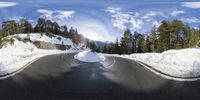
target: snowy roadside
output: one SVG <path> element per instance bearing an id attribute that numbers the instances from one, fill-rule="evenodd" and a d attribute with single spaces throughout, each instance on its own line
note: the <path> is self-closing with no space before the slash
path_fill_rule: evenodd
<path id="1" fill-rule="evenodd" d="M 2 76 L 10 74 L 18 70 L 19 70 L 29 63 L 38 59 L 44 56 L 56 54 L 62 53 L 66 53 L 65 52 L 57 50 L 37 50 L 37 51 L 30 53 L 18 54 L 14 55 L 16 54 L 8 54 L 10 53 L 4 54 L 0 53 L 0 58 L 4 58 L 2 59 L 0 59 L 0 76 Z"/>
<path id="2" fill-rule="evenodd" d="M 6 52 L 8 53 L 2 52 L 0 52 L 0 76 L 4 76 L 12 73 L 19 70 L 24 67 L 31 62 L 32 62 L 42 57 L 49 55 L 57 54 L 68 53 L 77 52 L 72 50 L 67 51 L 55 50 L 44 50 L 38 49 L 36 50 L 31 52 L 17 53 L 11 52 L 13 53 Z"/>
<path id="3" fill-rule="evenodd" d="M 19 70 L 23 69 L 28 64 L 42 57 L 49 55 L 65 53 L 68 53 L 79 52 L 79 50 L 73 50 L 71 49 L 63 51 L 55 49 L 47 50 L 42 49 L 38 49 L 32 42 L 26 42 L 20 41 L 14 38 L 14 41 L 12 45 L 9 43 L 5 44 L 1 49 L 0 47 L 0 79 L 3 77 L 5 77 L 10 74 L 12 74 Z M 39 41 L 44 41 L 48 39 L 49 41 L 46 42 L 54 43 L 54 42 L 59 44 L 61 43 L 73 45 L 71 41 L 66 41 L 68 40 L 64 38 L 60 40 L 60 41 L 53 38 L 52 39 L 48 37 L 45 37 L 45 35 L 37 37 L 34 35 L 39 35 L 37 34 L 29 34 L 30 38 L 39 39 L 41 40 Z M 23 35 L 22 33 L 21 35 L 17 35 L 21 38 L 23 37 L 21 36 L 28 36 L 27 34 Z M 44 37 L 46 38 L 43 38 Z M 63 42 L 64 41 L 66 42 Z"/>
<path id="4" fill-rule="evenodd" d="M 126 55 L 120 55 L 122 56 L 116 55 L 111 55 L 114 56 L 121 57 L 130 59 L 138 61 L 140 61 L 149 65 L 155 69 L 163 73 L 167 74 L 171 76 L 183 78 L 189 78 L 196 77 L 200 76 L 200 48 L 188 48 L 190 49 L 173 50 L 169 50 L 162 53 L 145 53 Z"/>

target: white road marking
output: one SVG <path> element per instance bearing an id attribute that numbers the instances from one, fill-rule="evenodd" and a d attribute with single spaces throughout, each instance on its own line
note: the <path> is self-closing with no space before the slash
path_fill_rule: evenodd
<path id="1" fill-rule="evenodd" d="M 113 57 L 113 63 L 110 65 L 106 67 L 111 68 L 116 62 L 116 61 Z"/>

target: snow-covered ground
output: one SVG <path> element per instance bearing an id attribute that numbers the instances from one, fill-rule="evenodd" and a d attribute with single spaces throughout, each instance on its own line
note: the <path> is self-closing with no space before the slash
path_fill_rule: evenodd
<path id="1" fill-rule="evenodd" d="M 22 39 L 27 38 L 31 38 L 29 39 L 33 42 L 38 41 L 50 42 L 48 43 L 56 44 L 69 45 L 73 46 L 73 42 L 71 41 L 72 40 L 58 35 L 54 35 L 51 37 L 48 36 L 44 34 L 43 35 L 39 33 L 30 33 L 28 34 L 18 34 L 12 35 L 18 37 Z"/>
<path id="2" fill-rule="evenodd" d="M 91 50 L 86 50 L 81 52 L 80 52 L 74 56 L 75 59 L 85 62 L 100 62 L 105 60 L 105 58 L 101 53 L 91 52 Z"/>
<path id="3" fill-rule="evenodd" d="M 7 37 L 7 38 L 11 37 L 13 38 L 14 36 L 14 44 L 6 43 L 0 50 L 0 75 L 4 75 L 15 72 L 15 71 L 20 69 L 22 68 L 29 63 L 41 57 L 48 55 L 64 53 L 78 52 L 78 50 L 73 50 L 71 49 L 63 51 L 54 49 L 55 50 L 46 50 L 38 49 L 32 42 L 37 41 L 42 41 L 49 42 L 54 44 L 58 44 L 71 45 L 73 48 L 73 44 L 71 40 L 60 36 L 55 35 L 57 36 L 51 38 L 45 35 L 41 35 L 37 33 L 33 33 L 29 34 L 19 34 Z M 21 39 L 29 37 L 31 41 L 31 42 L 26 42 L 20 41 L 16 38 L 21 38 Z M 56 38 L 59 37 L 61 38 Z"/>
<path id="4" fill-rule="evenodd" d="M 143 53 L 127 55 L 123 55 L 120 57 L 123 57 L 140 61 L 149 65 L 157 70 L 169 75 L 177 77 L 191 77 L 200 76 L 200 48 L 188 48 L 190 49 L 173 50 L 169 50 L 162 53 Z"/>

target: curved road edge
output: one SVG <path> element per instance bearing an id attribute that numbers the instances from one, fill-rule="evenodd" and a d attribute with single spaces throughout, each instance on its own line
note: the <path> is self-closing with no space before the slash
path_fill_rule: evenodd
<path id="1" fill-rule="evenodd" d="M 178 77 L 170 75 L 166 73 L 160 71 L 147 64 L 143 62 L 138 61 L 133 59 L 131 59 L 121 56 L 117 56 L 106 54 L 103 55 L 108 56 L 117 57 L 121 58 L 131 60 L 136 62 L 146 68 L 151 71 L 157 75 L 158 75 L 167 79 L 178 81 L 195 81 L 200 79 L 200 76 L 194 77 Z M 65 53 L 58 53 L 56 54 L 51 54 L 42 56 L 35 59 L 29 62 L 25 65 L 19 69 L 10 73 L 4 74 L 5 75 L 0 75 L 0 81 L 1 79 L 5 79 L 7 78 L 15 75 L 19 73 L 25 69 L 31 64 L 36 61 L 46 56 L 54 55 L 63 54 L 67 54 Z M 114 64 L 109 65 L 110 67 L 114 65 L 116 63 L 112 63 Z"/>
<path id="2" fill-rule="evenodd" d="M 15 75 L 19 73 L 25 69 L 34 62 L 44 57 L 54 55 L 63 54 L 67 54 L 62 52 L 60 53 L 55 53 L 51 54 L 43 55 L 28 62 L 23 66 L 20 68 L 12 72 L 1 75 L 0 76 L 0 80 L 8 78 Z"/>
<path id="3" fill-rule="evenodd" d="M 155 74 L 167 79 L 178 81 L 195 81 L 200 80 L 200 76 L 192 77 L 181 77 L 173 76 L 171 75 L 158 70 L 147 64 L 143 62 L 128 58 L 122 56 L 118 56 L 106 54 L 103 55 L 106 56 L 117 57 L 121 58 L 131 60 L 136 62 L 146 68 L 151 71 Z"/>

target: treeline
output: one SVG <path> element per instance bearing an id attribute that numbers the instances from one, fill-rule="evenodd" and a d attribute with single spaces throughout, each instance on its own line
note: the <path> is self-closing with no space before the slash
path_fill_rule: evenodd
<path id="1" fill-rule="evenodd" d="M 141 33 L 136 32 L 132 33 L 131 32 L 129 29 L 125 30 L 124 33 L 123 37 L 120 40 L 116 39 L 116 42 L 112 42 L 106 45 L 102 48 L 96 49 L 96 51 L 99 51 L 104 53 L 117 54 L 125 54 L 136 53 L 155 52 L 162 52 L 171 49 L 180 49 L 194 47 L 200 47 L 200 30 L 199 28 L 197 29 L 192 28 L 181 21 L 179 20 L 167 21 L 163 20 L 161 24 L 158 28 L 154 27 L 152 28 L 151 32 L 147 35 L 145 35 Z"/>
<path id="2" fill-rule="evenodd" d="M 2 38 L 7 36 L 16 34 L 21 33 L 25 33 L 23 34 L 30 33 L 38 33 L 45 34 L 49 36 L 53 36 L 53 34 L 60 35 L 64 37 L 69 38 L 77 45 L 80 43 L 82 43 L 86 44 L 87 47 L 90 47 L 93 43 L 94 45 L 94 41 L 87 39 L 82 35 L 78 33 L 77 29 L 76 29 L 72 27 L 69 30 L 68 27 L 65 25 L 61 26 L 56 22 L 50 21 L 52 20 L 47 20 L 43 18 L 39 18 L 36 25 L 33 28 L 33 26 L 29 21 L 25 19 L 21 19 L 18 24 L 15 20 L 12 20 L 4 21 L 0 30 L 0 46 L 2 42 Z"/>

